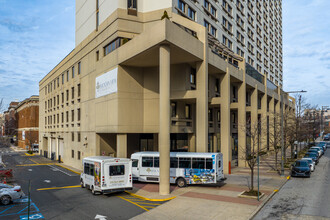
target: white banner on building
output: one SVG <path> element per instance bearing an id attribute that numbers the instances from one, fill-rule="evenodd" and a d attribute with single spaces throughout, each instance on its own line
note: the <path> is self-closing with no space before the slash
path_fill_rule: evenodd
<path id="1" fill-rule="evenodd" d="M 23 130 L 22 133 L 22 140 L 25 140 L 25 130 Z"/>
<path id="2" fill-rule="evenodd" d="M 116 93 L 117 91 L 117 78 L 118 68 L 116 68 L 104 74 L 97 77 L 96 76 L 95 87 L 95 98 L 98 98 L 112 93 Z"/>

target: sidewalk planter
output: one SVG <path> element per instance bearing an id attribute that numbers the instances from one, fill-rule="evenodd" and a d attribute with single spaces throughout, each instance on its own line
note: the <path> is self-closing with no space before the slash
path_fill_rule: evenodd
<path id="1" fill-rule="evenodd" d="M 244 194 L 249 192 L 245 191 L 244 191 L 242 192 L 238 195 L 238 197 L 243 198 L 245 198 L 258 199 L 258 196 L 248 195 Z M 259 198 L 260 200 L 265 194 L 261 192 L 260 193 L 259 191 L 260 195 L 259 193 Z"/>

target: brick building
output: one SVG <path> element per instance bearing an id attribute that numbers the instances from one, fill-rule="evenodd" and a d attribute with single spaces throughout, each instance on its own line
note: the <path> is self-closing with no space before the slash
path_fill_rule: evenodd
<path id="1" fill-rule="evenodd" d="M 18 106 L 19 102 L 14 101 L 9 104 L 8 110 L 4 112 L 4 116 L 5 120 L 4 125 L 4 135 L 13 137 L 13 140 L 16 141 L 17 133 L 17 124 L 16 107 Z"/>
<path id="2" fill-rule="evenodd" d="M 18 129 L 18 146 L 22 148 L 24 148 L 27 146 L 31 146 L 34 144 L 38 144 L 39 124 L 39 96 L 30 96 L 32 97 L 26 99 L 18 104 L 17 108 L 16 109 Z"/>

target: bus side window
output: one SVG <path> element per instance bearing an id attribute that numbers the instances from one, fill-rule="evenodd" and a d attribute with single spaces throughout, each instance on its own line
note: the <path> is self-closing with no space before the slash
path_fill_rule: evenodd
<path id="1" fill-rule="evenodd" d="M 153 167 L 153 157 L 142 157 L 142 167 Z"/>
<path id="2" fill-rule="evenodd" d="M 192 168 L 195 169 L 205 169 L 205 158 L 192 158 Z"/>
<path id="3" fill-rule="evenodd" d="M 89 175 L 95 176 L 94 175 L 94 164 L 90 164 Z"/>
<path id="4" fill-rule="evenodd" d="M 171 157 L 170 160 L 170 168 L 178 168 L 178 158 L 174 157 Z"/>
<path id="5" fill-rule="evenodd" d="M 213 164 L 213 159 L 211 158 L 206 158 L 206 169 L 213 169 L 213 165 L 212 162 Z"/>
<path id="6" fill-rule="evenodd" d="M 154 157 L 154 167 L 157 167 L 158 169 L 159 165 L 159 157 Z"/>
<path id="7" fill-rule="evenodd" d="M 84 174 L 88 174 L 89 176 L 89 171 L 90 167 L 88 163 L 84 163 Z"/>
<path id="8" fill-rule="evenodd" d="M 179 158 L 179 168 L 189 168 L 190 170 L 191 166 L 191 158 Z"/>
<path id="9" fill-rule="evenodd" d="M 221 160 L 219 160 L 218 167 L 219 168 L 221 168 Z"/>
<path id="10" fill-rule="evenodd" d="M 134 159 L 132 161 L 132 167 L 138 167 L 138 160 Z"/>

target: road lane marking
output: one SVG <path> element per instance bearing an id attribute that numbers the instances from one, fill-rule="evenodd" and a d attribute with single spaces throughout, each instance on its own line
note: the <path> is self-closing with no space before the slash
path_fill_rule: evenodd
<path id="1" fill-rule="evenodd" d="M 149 210 L 138 204 L 134 202 L 124 198 L 125 197 L 120 196 L 116 196 L 122 199 L 135 205 L 145 210 L 145 211 L 149 211 Z"/>
<path id="2" fill-rule="evenodd" d="M 36 164 L 40 164 L 34 160 L 29 158 L 29 160 L 35 163 Z"/>
<path id="3" fill-rule="evenodd" d="M 54 169 L 57 169 L 52 171 L 59 171 L 69 176 L 74 176 L 77 174 L 73 175 L 57 168 L 51 165 L 47 165 L 50 167 Z"/>
<path id="4" fill-rule="evenodd" d="M 68 170 L 72 172 L 80 175 L 81 173 L 75 171 L 71 169 L 61 165 L 57 164 L 55 164 L 55 165 L 63 168 Z"/>
<path id="5" fill-rule="evenodd" d="M 27 164 L 15 165 L 18 166 L 41 166 L 50 165 L 54 165 L 54 163 L 47 163 L 43 164 Z"/>
<path id="6" fill-rule="evenodd" d="M 58 189 L 74 188 L 82 187 L 79 185 L 73 185 L 75 186 L 70 186 L 58 187 L 44 188 L 37 189 L 37 191 L 49 190 Z"/>
<path id="7" fill-rule="evenodd" d="M 156 204 L 151 203 L 139 202 L 137 203 L 140 204 L 144 204 L 149 205 L 153 205 L 158 206 L 163 204 L 158 204 L 154 203 Z"/>

